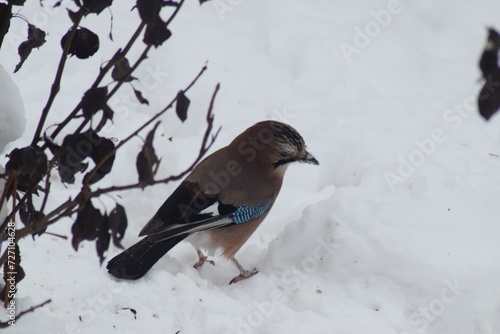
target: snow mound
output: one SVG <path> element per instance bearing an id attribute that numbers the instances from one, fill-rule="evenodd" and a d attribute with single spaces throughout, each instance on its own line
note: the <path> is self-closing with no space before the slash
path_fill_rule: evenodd
<path id="1" fill-rule="evenodd" d="M 4 68 L 0 64 L 0 146 L 0 151 L 2 153 L 8 143 L 21 137 L 24 131 L 26 124 L 25 112 L 23 102 L 19 90 L 14 82 Z"/>

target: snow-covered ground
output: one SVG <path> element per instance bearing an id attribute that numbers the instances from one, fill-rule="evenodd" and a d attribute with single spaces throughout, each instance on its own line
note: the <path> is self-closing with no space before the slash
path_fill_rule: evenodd
<path id="1" fill-rule="evenodd" d="M 134 84 L 150 102 L 149 107 L 138 104 L 128 86 L 114 97 L 115 123 L 105 134 L 121 139 L 165 105 L 208 62 L 209 70 L 188 94 L 192 101 L 187 121 L 183 125 L 173 112 L 165 115 L 154 146 L 162 159 L 160 174 L 167 176 L 188 166 L 198 152 L 207 106 L 216 82 L 222 83 L 216 103 L 216 124 L 223 128 L 213 150 L 225 145 L 244 129 L 265 118 L 288 122 L 302 134 L 321 166 L 297 165 L 288 169 L 282 192 L 271 214 L 236 257 L 248 268 L 257 267 L 261 273 L 250 279 L 231 286 L 227 283 L 237 273 L 230 263 L 215 257 L 216 265 L 193 270 L 196 254 L 188 244 L 180 244 L 139 281 L 117 281 L 99 266 L 94 243 L 86 242 L 74 253 L 70 241 L 48 235 L 35 239 L 27 238 L 20 242 L 26 279 L 19 283 L 17 304 L 20 311 L 51 298 L 51 304 L 23 317 L 5 333 L 198 333 L 472 334 L 500 333 L 500 120 L 496 117 L 488 124 L 478 116 L 475 100 L 480 76 L 477 64 L 485 43 L 487 26 L 500 27 L 500 5 L 497 1 L 365 0 L 301 0 L 213 0 L 200 7 L 197 0 L 188 0 L 171 27 L 173 35 L 166 45 L 154 51 L 136 74 L 142 81 Z M 19 73 L 9 75 L 19 88 L 25 106 L 27 122 L 23 137 L 7 146 L 2 156 L 14 147 L 29 144 L 56 70 L 60 39 L 70 25 L 64 7 L 40 9 L 34 0 L 21 13 L 30 21 L 49 32 L 46 45 L 32 53 Z M 114 1 L 114 42 L 109 41 L 109 12 L 87 18 L 82 25 L 99 30 L 102 48 L 89 60 L 69 59 L 63 85 L 47 125 L 71 111 L 97 74 L 98 66 L 123 45 L 139 21 L 132 1 Z M 102 210 L 112 210 L 114 198 L 126 208 L 130 224 L 122 244 L 130 245 L 137 241 L 138 232 L 177 184 L 171 184 L 118 194 L 94 203 Z M 143 142 L 137 138 L 120 151 L 113 173 L 100 186 L 136 181 L 135 158 Z M 11 74 L 18 60 L 17 47 L 27 31 L 24 22 L 16 20 L 0 53 L 0 63 Z M 49 231 L 70 236 L 71 219 L 51 227 Z M 58 200 L 69 195 L 64 186 L 55 189 Z M 119 253 L 112 245 L 109 256 Z M 141 47 L 131 53 L 137 58 Z"/>

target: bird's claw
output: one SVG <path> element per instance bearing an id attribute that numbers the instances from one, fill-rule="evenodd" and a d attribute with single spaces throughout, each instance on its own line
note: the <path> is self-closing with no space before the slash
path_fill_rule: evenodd
<path id="1" fill-rule="evenodd" d="M 229 284 L 231 285 L 231 284 L 239 282 L 239 281 L 247 279 L 257 274 L 258 273 L 258 269 L 254 269 L 250 271 L 243 271 L 237 276 L 232 279 Z"/>
<path id="2" fill-rule="evenodd" d="M 198 251 L 199 258 L 198 262 L 197 262 L 192 266 L 196 269 L 200 268 L 206 262 L 210 263 L 211 265 L 215 265 L 215 262 L 212 260 L 208 260 L 208 257 L 202 254 L 201 251 Z"/>

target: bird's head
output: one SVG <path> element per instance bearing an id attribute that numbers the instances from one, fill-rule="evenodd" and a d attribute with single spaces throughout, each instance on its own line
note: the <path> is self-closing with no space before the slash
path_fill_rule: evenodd
<path id="1" fill-rule="evenodd" d="M 282 165 L 286 165 L 293 162 L 301 162 L 315 165 L 319 165 L 319 163 L 315 157 L 306 150 L 306 146 L 304 140 L 296 130 L 287 124 L 272 121 L 269 127 L 274 135 L 274 140 L 270 145 L 274 150 L 274 166 L 278 167 Z"/>
<path id="2" fill-rule="evenodd" d="M 303 138 L 296 130 L 287 124 L 275 121 L 262 121 L 249 128 L 235 139 L 231 145 L 236 148 L 238 152 L 246 161 L 250 163 L 254 161 L 268 165 L 272 165 L 273 168 L 283 170 L 292 162 L 302 162 L 316 165 L 320 164 L 315 157 L 308 152 Z"/>

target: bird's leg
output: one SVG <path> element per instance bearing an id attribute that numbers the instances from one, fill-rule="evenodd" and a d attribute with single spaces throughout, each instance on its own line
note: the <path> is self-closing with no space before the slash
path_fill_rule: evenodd
<path id="1" fill-rule="evenodd" d="M 210 260 L 207 259 L 207 258 L 200 249 L 198 249 L 196 250 L 199 258 L 198 262 L 194 264 L 194 268 L 197 269 L 202 266 L 205 262 L 207 262 L 213 265 L 215 265 L 214 261 Z"/>
<path id="2" fill-rule="evenodd" d="M 229 284 L 232 284 L 251 277 L 258 273 L 258 270 L 254 268 L 253 270 L 249 271 L 244 269 L 240 263 L 234 258 L 233 257 L 232 261 L 240 271 L 240 275 L 237 276 L 232 279 Z"/>

